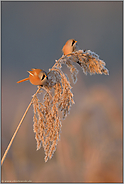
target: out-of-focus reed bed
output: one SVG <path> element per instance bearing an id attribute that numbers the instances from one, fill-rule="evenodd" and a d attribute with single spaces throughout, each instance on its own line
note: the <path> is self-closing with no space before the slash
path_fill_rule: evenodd
<path id="1" fill-rule="evenodd" d="M 117 103 L 116 98 L 113 94 L 113 92 L 105 86 L 100 85 L 92 86 L 88 88 L 85 87 L 84 82 L 79 80 L 76 88 L 72 88 L 75 96 L 75 105 L 73 106 L 69 115 L 63 122 L 61 137 L 55 153 L 54 154 L 53 158 L 46 163 L 44 163 L 44 153 L 43 149 L 36 151 L 36 145 L 32 128 L 32 111 L 30 111 L 25 120 L 25 122 L 18 133 L 5 162 L 2 167 L 2 176 L 1 174 L 2 181 L 21 181 L 44 182 L 122 182 L 122 107 Z M 20 111 L 27 105 L 20 102 L 20 107 L 15 117 L 15 121 L 11 129 L 6 132 L 10 134 L 8 136 L 12 135 L 13 129 L 17 124 L 17 120 L 20 116 Z M 77 88 L 82 85 L 83 93 Z M 2 144 L 4 150 L 5 146 L 6 145 Z M 9 116 L 8 119 L 9 122 Z"/>
<path id="2" fill-rule="evenodd" d="M 6 181 L 26 182 L 30 181 L 35 182 L 122 182 L 122 111 L 111 91 L 107 87 L 100 85 L 87 88 L 84 85 L 83 81 L 78 81 L 78 85 L 71 90 L 71 87 L 67 77 L 61 70 L 61 64 L 66 64 L 70 70 L 74 84 L 76 81 L 78 71 L 72 63 L 73 60 L 79 64 L 83 70 L 84 73 L 96 74 L 108 74 L 108 70 L 105 68 L 105 64 L 95 53 L 88 51 L 84 52 L 81 51 L 77 52 L 69 58 L 65 57 L 57 61 L 50 71 L 49 76 L 48 86 L 46 86 L 46 92 L 43 97 L 43 103 L 36 97 L 33 102 L 33 106 L 34 114 L 33 119 L 34 123 L 32 131 L 32 124 L 27 123 L 32 121 L 32 114 L 30 110 L 23 125 L 17 135 L 13 145 L 12 144 L 11 152 L 6 159 L 6 161 L 2 167 L 2 182 Z M 24 109 L 26 105 L 21 103 L 13 126 L 16 128 L 17 120 L 20 116 L 21 109 Z M 36 152 L 34 148 L 36 148 L 33 131 L 34 130 L 37 143 L 37 151 L 41 146 L 44 148 Z M 9 129 L 4 130 L 4 136 L 6 131 L 12 136 L 13 127 L 11 125 Z M 45 161 L 52 157 L 53 153 L 54 153 L 54 157 L 45 164 L 43 158 L 45 153 Z M 59 119 L 59 110 L 62 110 L 62 120 Z M 73 92 L 76 104 L 70 108 L 73 103 Z M 61 138 L 60 136 L 61 120 L 63 125 L 62 129 Z M 4 143 L 2 151 L 5 150 Z M 25 102 L 26 98 L 23 98 L 23 102 Z M 60 139 L 58 146 L 57 144 L 59 139 Z M 57 145 L 57 150 L 54 152 Z"/>

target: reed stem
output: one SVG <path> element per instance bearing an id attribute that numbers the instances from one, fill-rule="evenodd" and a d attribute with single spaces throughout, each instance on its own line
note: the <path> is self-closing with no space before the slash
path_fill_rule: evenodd
<path id="1" fill-rule="evenodd" d="M 13 135 L 7 148 L 2 158 L 1 163 L 1 167 L 3 163 L 10 148 L 17 133 L 26 115 L 35 97 L 40 90 L 41 89 L 40 85 L 36 92 L 33 96 L 33 97 L 27 108 L 24 113 L 24 114 L 19 123 Z"/>

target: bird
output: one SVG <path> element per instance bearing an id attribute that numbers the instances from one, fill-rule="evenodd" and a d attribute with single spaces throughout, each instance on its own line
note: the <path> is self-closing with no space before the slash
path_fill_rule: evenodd
<path id="1" fill-rule="evenodd" d="M 74 39 L 69 39 L 65 44 L 62 49 L 63 54 L 66 55 L 67 55 L 80 49 L 78 47 L 77 45 L 77 41 Z"/>
<path id="2" fill-rule="evenodd" d="M 79 47 L 77 45 L 77 41 L 74 39 L 69 39 L 65 44 L 62 49 L 63 54 L 66 55 L 70 56 L 70 53 L 74 52 L 79 50 Z M 81 66 L 81 63 L 78 59 L 78 61 L 75 62 Z"/>
<path id="3" fill-rule="evenodd" d="M 42 86 L 47 82 L 48 78 L 48 76 L 46 72 L 41 69 L 38 69 L 35 68 L 31 69 L 31 71 L 26 71 L 29 73 L 29 77 L 21 80 L 17 81 L 17 83 L 22 83 L 20 82 L 28 81 L 29 80 L 31 84 L 36 85 Z"/>

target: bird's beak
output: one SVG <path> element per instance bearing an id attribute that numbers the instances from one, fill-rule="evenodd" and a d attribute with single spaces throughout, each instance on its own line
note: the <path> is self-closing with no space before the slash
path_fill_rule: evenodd
<path id="1" fill-rule="evenodd" d="M 74 42 L 77 43 L 77 41 Z"/>

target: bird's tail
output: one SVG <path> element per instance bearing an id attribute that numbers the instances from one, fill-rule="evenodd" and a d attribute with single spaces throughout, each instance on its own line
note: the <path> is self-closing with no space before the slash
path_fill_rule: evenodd
<path id="1" fill-rule="evenodd" d="M 16 82 L 19 83 L 29 80 L 29 76 L 28 78 L 23 79 L 19 81 Z"/>

